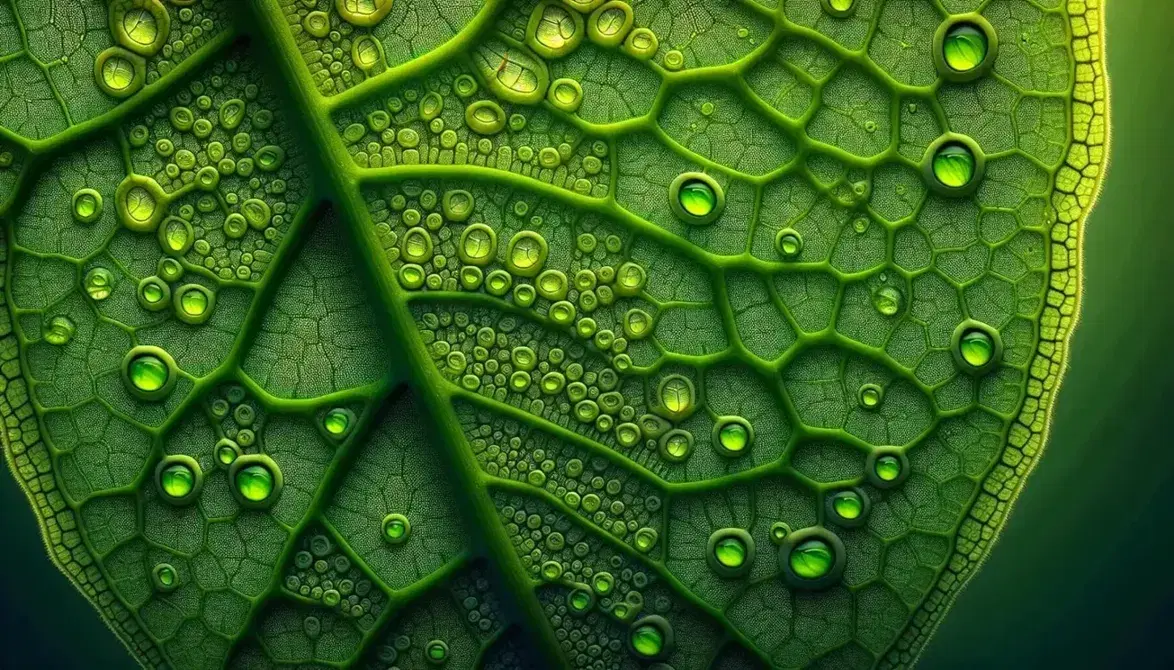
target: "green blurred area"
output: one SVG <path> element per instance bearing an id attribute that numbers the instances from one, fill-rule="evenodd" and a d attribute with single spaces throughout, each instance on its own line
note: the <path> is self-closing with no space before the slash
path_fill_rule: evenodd
<path id="1" fill-rule="evenodd" d="M 1170 292 L 1174 255 L 1174 0 L 1108 0 L 1108 38 L 1113 110 L 1112 164 L 1101 200 L 1085 231 L 1084 312 L 1070 351 L 1071 366 L 1060 393 L 1048 452 L 1024 491 L 991 558 L 959 599 L 922 658 L 921 668 L 1048 668 L 1174 667 L 1174 650 L 1168 632 L 1174 620 L 1174 571 L 1164 563 L 1174 552 L 1174 409 L 1174 347 L 1165 341 L 1174 331 L 1174 297 Z M 5 541 L 0 579 L 0 667 L 79 668 L 132 668 L 136 666 L 91 608 L 49 561 L 22 493 L 8 473 L 0 474 L 0 526 Z"/>

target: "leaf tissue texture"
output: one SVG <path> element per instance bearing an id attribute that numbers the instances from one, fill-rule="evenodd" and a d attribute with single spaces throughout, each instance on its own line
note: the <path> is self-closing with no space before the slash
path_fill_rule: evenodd
<path id="1" fill-rule="evenodd" d="M 910 666 L 991 548 L 1041 453 L 1079 306 L 1081 231 L 1106 165 L 1108 131 L 1101 0 L 3 0 L 0 4 L 0 405 L 6 461 L 37 515 L 50 557 L 145 668 L 213 668 L 888 668 Z"/>

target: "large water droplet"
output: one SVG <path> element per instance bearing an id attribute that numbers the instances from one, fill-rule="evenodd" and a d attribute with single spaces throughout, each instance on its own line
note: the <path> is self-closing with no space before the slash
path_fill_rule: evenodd
<path id="1" fill-rule="evenodd" d="M 832 548 L 824 541 L 820 539 L 809 539 L 799 544 L 791 550 L 789 558 L 789 566 L 796 576 L 802 579 L 815 580 L 823 577 L 829 574 L 834 564 L 834 557 Z"/>
<path id="2" fill-rule="evenodd" d="M 63 315 L 59 315 L 51 318 L 43 331 L 43 339 L 50 344 L 57 346 L 61 346 L 66 344 L 71 340 L 75 333 L 75 325 L 69 317 Z"/>
<path id="3" fill-rule="evenodd" d="M 636 627 L 632 630 L 631 637 L 631 643 L 634 650 L 640 655 L 648 657 L 654 657 L 660 654 L 663 648 L 664 639 L 662 633 L 657 627 L 650 625 L 641 625 Z"/>
<path id="4" fill-rule="evenodd" d="M 335 437 L 340 437 L 344 436 L 349 432 L 351 425 L 351 413 L 344 409 L 333 409 L 327 412 L 323 420 L 323 426 L 328 434 Z"/>
<path id="5" fill-rule="evenodd" d="M 692 383 L 685 377 L 678 375 L 673 375 L 666 378 L 660 383 L 659 396 L 663 407 L 668 413 L 680 416 L 688 413 L 694 408 L 694 391 Z"/>
<path id="6" fill-rule="evenodd" d="M 169 497 L 177 499 L 182 499 L 193 492 L 196 482 L 196 475 L 192 468 L 186 463 L 178 462 L 166 466 L 162 471 L 159 482 L 161 490 Z"/>
<path id="7" fill-rule="evenodd" d="M 716 432 L 717 445 L 723 454 L 729 456 L 742 456 L 751 445 L 752 437 L 752 430 L 746 421 L 738 417 L 721 419 L 717 425 Z"/>
<path id="8" fill-rule="evenodd" d="M 902 465 L 900 459 L 892 455 L 883 455 L 876 459 L 874 470 L 876 475 L 881 481 L 888 482 L 893 482 L 900 478 L 902 471 Z"/>
<path id="9" fill-rule="evenodd" d="M 273 494 L 275 487 L 275 481 L 274 474 L 266 467 L 259 463 L 255 463 L 242 468 L 237 471 L 234 482 L 239 495 L 247 501 L 258 503 L 266 501 Z"/>
<path id="10" fill-rule="evenodd" d="M 166 362 L 156 355 L 151 353 L 143 353 L 132 358 L 128 367 L 128 374 L 131 384 L 137 389 L 145 393 L 152 393 L 163 389 L 169 381 L 171 372 Z"/>
<path id="11" fill-rule="evenodd" d="M 715 544 L 714 555 L 718 563 L 726 567 L 733 568 L 739 568 L 746 562 L 747 549 L 745 544 L 738 537 L 727 537 L 721 539 Z"/>
<path id="12" fill-rule="evenodd" d="M 995 349 L 994 342 L 989 334 L 981 330 L 975 329 L 964 332 L 959 339 L 959 352 L 966 363 L 975 368 L 981 368 L 990 363 L 994 355 Z"/>
<path id="13" fill-rule="evenodd" d="M 704 217 L 712 213 L 716 205 L 717 199 L 715 192 L 708 183 L 698 180 L 685 182 L 681 187 L 678 194 L 678 198 L 682 208 L 689 214 L 696 217 Z"/>
<path id="14" fill-rule="evenodd" d="M 874 308 L 881 314 L 885 316 L 894 316 L 900 311 L 903 305 L 903 296 L 901 292 L 898 288 L 890 286 L 882 286 L 875 291 L 872 297 Z"/>
<path id="15" fill-rule="evenodd" d="M 832 508 L 836 515 L 845 520 L 852 521 L 860 518 L 864 510 L 864 502 L 861 496 L 854 491 L 843 491 L 834 495 L 832 501 Z"/>
<path id="16" fill-rule="evenodd" d="M 947 66 L 958 72 L 968 72 L 981 66 L 988 54 L 989 44 L 986 33 L 980 28 L 970 23 L 958 23 L 948 29 L 942 44 L 942 54 Z"/>
<path id="17" fill-rule="evenodd" d="M 81 223 L 91 223 L 95 221 L 100 217 L 103 210 L 103 201 L 102 197 L 96 190 L 88 188 L 84 188 L 79 190 L 74 194 L 72 203 L 73 207 L 73 215 L 76 220 Z"/>
<path id="18" fill-rule="evenodd" d="M 935 178 L 943 185 L 950 188 L 962 188 L 968 185 L 974 178 L 976 167 L 976 160 L 971 150 L 961 143 L 949 142 L 939 147 L 932 160 L 932 170 Z"/>
<path id="19" fill-rule="evenodd" d="M 399 544 L 405 542 L 410 535 L 411 529 L 411 524 L 405 515 L 394 513 L 386 516 L 382 523 L 382 530 L 385 541 L 392 544 Z"/>

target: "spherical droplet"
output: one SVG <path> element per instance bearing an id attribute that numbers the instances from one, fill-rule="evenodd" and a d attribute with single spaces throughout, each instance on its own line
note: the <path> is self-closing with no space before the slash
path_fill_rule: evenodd
<path id="1" fill-rule="evenodd" d="M 103 201 L 102 197 L 96 190 L 89 188 L 84 188 L 79 190 L 74 194 L 72 202 L 73 208 L 73 216 L 78 222 L 87 224 L 95 221 L 101 216 L 103 209 Z"/>
<path id="2" fill-rule="evenodd" d="M 152 393 L 163 389 L 167 384 L 171 374 L 168 365 L 157 355 L 150 353 L 145 353 L 132 358 L 128 367 L 128 374 L 131 384 L 137 389 L 145 393 Z"/>
<path id="3" fill-rule="evenodd" d="M 833 550 L 826 542 L 820 539 L 810 539 L 801 543 L 792 549 L 789 558 L 789 565 L 794 574 L 800 578 L 812 580 L 821 578 L 828 574 L 832 569 L 834 562 Z"/>
<path id="4" fill-rule="evenodd" d="M 863 514 L 864 508 L 864 502 L 861 496 L 855 491 L 843 491 L 834 495 L 832 501 L 832 507 L 836 515 L 845 520 L 856 520 Z"/>
<path id="5" fill-rule="evenodd" d="M 187 463 L 177 462 L 166 466 L 160 476 L 160 487 L 165 494 L 171 498 L 180 499 L 186 497 L 194 490 L 196 482 L 196 474 Z"/>
<path id="6" fill-rule="evenodd" d="M 693 409 L 694 403 L 694 391 L 692 383 L 687 379 L 679 375 L 673 375 L 666 378 L 661 382 L 659 390 L 659 397 L 664 408 L 669 413 L 675 415 L 685 415 Z"/>
<path id="7" fill-rule="evenodd" d="M 71 340 L 75 333 L 76 327 L 72 320 L 66 316 L 62 315 L 57 315 L 50 320 L 43 331 L 43 339 L 50 344 L 57 346 L 61 346 L 66 344 Z"/>
<path id="8" fill-rule="evenodd" d="M 780 230 L 776 236 L 775 242 L 776 250 L 783 258 L 788 260 L 796 258 L 802 252 L 803 246 L 803 242 L 802 238 L 798 232 L 788 228 L 785 228 Z"/>
<path id="9" fill-rule="evenodd" d="M 428 662 L 435 664 L 442 664 L 448 659 L 448 646 L 444 641 L 437 639 L 428 642 L 425 646 L 425 656 Z"/>
<path id="10" fill-rule="evenodd" d="M 743 454 L 751 444 L 752 432 L 747 422 L 739 418 L 731 418 L 719 422 L 717 429 L 717 440 L 719 448 L 725 455 L 736 456 Z"/>
<path id="11" fill-rule="evenodd" d="M 658 532 L 652 528 L 645 527 L 638 529 L 634 537 L 634 543 L 637 550 L 646 553 L 652 549 L 656 544 L 658 540 Z"/>
<path id="12" fill-rule="evenodd" d="M 84 287 L 88 296 L 92 299 L 98 301 L 104 300 L 110 296 L 113 289 L 115 279 L 113 274 L 109 269 L 98 267 L 89 271 L 84 278 Z"/>
<path id="13" fill-rule="evenodd" d="M 873 294 L 872 299 L 874 307 L 882 316 L 892 316 L 897 314 L 901 309 L 903 305 L 903 296 L 900 290 L 895 287 L 888 286 L 884 286 L 877 289 Z"/>
<path id="14" fill-rule="evenodd" d="M 666 620 L 659 616 L 645 616 L 632 624 L 629 630 L 628 642 L 630 651 L 637 657 L 647 659 L 663 659 L 671 650 L 673 636 L 671 628 Z"/>
<path id="15" fill-rule="evenodd" d="M 678 193 L 678 199 L 684 211 L 691 215 L 699 218 L 707 216 L 713 212 L 717 202 L 716 194 L 709 184 L 700 180 L 691 180 L 682 185 Z"/>
<path id="16" fill-rule="evenodd" d="M 583 613 L 590 609 L 594 604 L 594 596 L 589 590 L 582 588 L 575 588 L 568 596 L 568 605 L 572 612 Z"/>
<path id="17" fill-rule="evenodd" d="M 404 515 L 394 513 L 386 516 L 382 523 L 382 530 L 385 541 L 392 544 L 399 544 L 405 542 L 409 537 L 411 530 L 411 525 L 408 519 Z"/>
<path id="18" fill-rule="evenodd" d="M 258 503 L 266 501 L 273 494 L 275 487 L 275 479 L 273 473 L 263 465 L 258 463 L 249 465 L 238 470 L 235 476 L 234 481 L 237 491 L 241 497 L 248 501 Z"/>
<path id="19" fill-rule="evenodd" d="M 987 56 L 989 48 L 988 38 L 984 31 L 971 23 L 959 23 L 948 29 L 942 43 L 943 57 L 947 66 L 958 72 L 968 72 L 981 66 Z"/>
<path id="20" fill-rule="evenodd" d="M 901 476 L 902 470 L 901 462 L 896 456 L 890 455 L 885 455 L 876 459 L 874 470 L 877 477 L 884 482 L 891 482 L 895 481 Z"/>
<path id="21" fill-rule="evenodd" d="M 739 538 L 730 536 L 721 539 L 715 544 L 714 551 L 714 556 L 717 562 L 725 567 L 734 568 L 738 568 L 744 565 L 746 561 L 747 551 L 746 545 Z"/>
<path id="22" fill-rule="evenodd" d="M 883 397 L 883 389 L 879 386 L 875 384 L 864 384 L 860 389 L 858 395 L 859 404 L 866 409 L 873 409 L 880 405 Z"/>
<path id="23" fill-rule="evenodd" d="M 994 355 L 995 346 L 991 336 L 982 330 L 974 329 L 966 332 L 959 338 L 959 352 L 963 360 L 972 367 L 980 368 L 989 364 Z"/>
<path id="24" fill-rule="evenodd" d="M 343 409 L 333 409 L 327 412 L 323 420 L 323 426 L 328 433 L 333 436 L 338 437 L 344 436 L 349 430 L 351 425 L 351 417 L 350 413 Z"/>
<path id="25" fill-rule="evenodd" d="M 152 569 L 152 580 L 156 589 L 161 592 L 169 592 L 175 589 L 178 585 L 179 581 L 178 574 L 174 567 L 167 563 L 159 563 Z"/>
<path id="26" fill-rule="evenodd" d="M 976 166 L 976 160 L 971 150 L 961 143 L 949 142 L 939 147 L 932 160 L 932 171 L 936 179 L 943 185 L 950 188 L 962 188 L 968 185 L 974 177 Z"/>
<path id="27" fill-rule="evenodd" d="M 835 12 L 846 12 L 852 9 L 853 5 L 855 4 L 855 0 L 828 0 L 828 4 Z"/>

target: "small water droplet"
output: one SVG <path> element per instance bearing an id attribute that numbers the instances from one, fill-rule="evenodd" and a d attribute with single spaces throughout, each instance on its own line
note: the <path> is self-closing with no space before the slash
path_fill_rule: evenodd
<path id="1" fill-rule="evenodd" d="M 71 340 L 75 333 L 75 325 L 69 317 L 63 315 L 59 315 L 50 319 L 43 332 L 43 339 L 50 344 L 57 346 L 61 346 L 66 344 Z"/>
<path id="2" fill-rule="evenodd" d="M 881 314 L 885 316 L 894 316 L 900 311 L 903 305 L 903 295 L 899 289 L 889 286 L 882 286 L 873 293 L 872 299 L 874 308 Z"/>
<path id="3" fill-rule="evenodd" d="M 896 456 L 890 455 L 885 455 L 876 459 L 874 470 L 876 475 L 881 481 L 888 482 L 894 482 L 902 475 L 902 466 L 900 460 Z"/>
<path id="4" fill-rule="evenodd" d="M 932 171 L 936 179 L 943 185 L 950 188 L 961 188 L 967 186 L 973 180 L 976 168 L 976 160 L 971 150 L 961 143 L 953 142 L 947 142 L 938 149 L 932 160 Z"/>
<path id="5" fill-rule="evenodd" d="M 959 339 L 959 351 L 963 360 L 972 367 L 979 368 L 986 366 L 993 359 L 995 348 L 994 343 L 990 335 L 981 330 L 973 329 L 965 332 Z"/>

